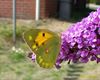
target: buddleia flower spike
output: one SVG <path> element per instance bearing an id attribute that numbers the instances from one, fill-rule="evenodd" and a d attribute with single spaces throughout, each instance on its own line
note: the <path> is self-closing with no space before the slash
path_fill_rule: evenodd
<path id="1" fill-rule="evenodd" d="M 61 38 L 61 48 L 60 53 L 56 62 L 56 67 L 62 66 L 60 64 L 64 61 L 68 61 L 69 63 L 72 62 L 74 63 L 79 62 L 86 63 L 90 60 L 91 61 L 96 61 L 98 64 L 100 61 L 100 8 L 98 8 L 97 11 L 91 12 L 87 17 L 82 19 L 81 21 L 76 23 L 73 25 L 69 27 L 69 29 L 63 32 L 62 31 Z"/>

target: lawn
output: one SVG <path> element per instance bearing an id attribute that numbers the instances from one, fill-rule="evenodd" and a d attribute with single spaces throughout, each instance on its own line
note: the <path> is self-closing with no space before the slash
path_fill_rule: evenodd
<path id="1" fill-rule="evenodd" d="M 9 21 L 0 21 L 0 80 L 100 80 L 100 76 L 99 78 L 100 72 L 100 64 L 98 64 L 94 62 L 90 62 L 86 64 L 78 63 L 80 64 L 67 64 L 67 62 L 64 62 L 62 65 L 61 69 L 57 70 L 56 68 L 48 69 L 44 69 L 40 67 L 39 66 L 36 62 L 32 62 L 27 56 L 28 52 L 30 52 L 30 49 L 29 51 L 28 47 L 23 40 L 22 37 L 23 32 L 29 29 L 34 28 L 43 28 L 48 29 L 55 32 L 59 34 L 63 31 L 68 28 L 68 26 L 72 24 L 73 23 L 51 19 L 47 20 L 45 20 L 37 22 L 33 21 L 24 21 L 18 20 L 17 23 L 16 37 L 17 35 L 16 42 L 16 49 L 18 50 L 14 50 L 13 47 L 14 45 L 12 39 L 12 23 L 9 19 Z"/>

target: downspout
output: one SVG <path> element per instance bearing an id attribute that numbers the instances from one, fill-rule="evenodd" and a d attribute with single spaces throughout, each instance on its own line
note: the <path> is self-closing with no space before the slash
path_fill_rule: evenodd
<path id="1" fill-rule="evenodd" d="M 14 15 L 12 15 L 13 19 L 13 42 L 15 46 L 16 40 L 16 0 L 13 0 L 12 4 L 13 2 L 12 6 L 13 6 L 12 14 Z"/>
<path id="2" fill-rule="evenodd" d="M 40 17 L 40 0 L 36 0 L 36 4 L 35 13 L 35 20 L 38 21 Z"/>

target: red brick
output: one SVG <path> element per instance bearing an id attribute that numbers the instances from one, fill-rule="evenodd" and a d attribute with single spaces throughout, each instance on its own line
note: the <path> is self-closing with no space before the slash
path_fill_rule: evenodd
<path id="1" fill-rule="evenodd" d="M 16 0 L 16 14 L 17 18 L 28 19 L 26 18 L 30 19 L 34 19 L 35 17 L 35 0 Z M 57 5 L 57 1 L 55 0 L 41 0 L 40 7 L 40 14 L 41 18 L 45 18 L 50 16 L 51 14 L 51 16 L 55 14 L 56 13 Z M 12 0 L 0 0 L 0 17 L 10 17 L 11 19 L 12 15 Z"/>

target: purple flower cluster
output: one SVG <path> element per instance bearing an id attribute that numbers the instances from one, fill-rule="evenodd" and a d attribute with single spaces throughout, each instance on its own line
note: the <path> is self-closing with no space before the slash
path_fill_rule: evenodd
<path id="1" fill-rule="evenodd" d="M 62 32 L 61 37 L 62 42 L 61 43 L 61 48 L 60 53 L 57 59 L 56 64 L 55 64 L 57 68 L 59 68 L 61 63 L 63 62 L 61 61 L 66 61 L 70 62 L 71 61 L 75 63 L 77 62 L 81 62 L 86 63 L 90 60 L 92 61 L 96 61 L 98 64 L 100 61 L 100 8 L 98 8 L 97 11 L 93 12 L 90 13 L 89 16 L 83 19 L 81 20 L 83 21 L 78 22 L 75 24 L 69 27 L 71 28 L 68 29 L 64 32 Z"/>

